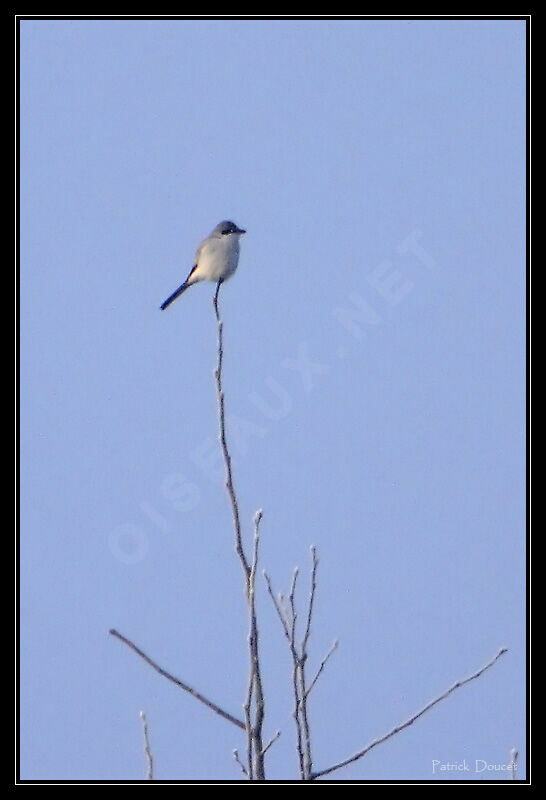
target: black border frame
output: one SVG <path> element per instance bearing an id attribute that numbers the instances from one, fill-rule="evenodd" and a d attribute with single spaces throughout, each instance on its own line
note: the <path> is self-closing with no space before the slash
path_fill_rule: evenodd
<path id="1" fill-rule="evenodd" d="M 531 247 L 530 243 L 531 185 L 530 181 L 531 135 L 530 122 L 531 20 L 532 12 L 520 15 L 380 15 L 316 16 L 312 15 L 276 16 L 259 15 L 237 16 L 168 15 L 158 16 L 123 15 L 104 16 L 83 15 L 79 16 L 61 15 L 56 16 L 12 14 L 15 24 L 15 52 L 16 58 L 15 81 L 16 92 L 15 103 L 16 120 L 15 139 L 16 161 L 16 203 L 15 218 L 16 240 L 16 419 L 16 580 L 19 576 L 20 556 L 20 404 L 20 320 L 18 312 L 20 307 L 20 26 L 22 21 L 220 21 L 268 21 L 272 22 L 295 21 L 447 21 L 455 20 L 482 21 L 525 21 L 526 25 L 526 284 L 526 474 L 526 528 L 527 562 L 526 566 L 527 588 L 526 650 L 527 660 L 527 695 L 526 702 L 527 722 L 526 779 L 488 780 L 477 781 L 473 780 L 321 780 L 320 784 L 393 785 L 482 785 L 486 784 L 531 785 L 530 768 L 530 668 L 529 664 L 530 648 L 530 506 L 530 270 Z M 148 784 L 146 779 L 104 780 L 20 779 L 20 676 L 19 669 L 20 637 L 20 595 L 16 590 L 16 780 L 9 786 L 30 785 L 117 785 Z M 223 781 L 201 779 L 181 780 L 153 780 L 156 784 L 223 785 L 247 785 L 247 781 L 227 779 Z M 265 783 L 299 785 L 297 780 L 267 780 Z"/>

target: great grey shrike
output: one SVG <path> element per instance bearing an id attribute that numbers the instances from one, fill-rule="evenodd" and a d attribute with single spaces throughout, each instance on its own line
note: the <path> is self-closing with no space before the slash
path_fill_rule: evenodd
<path id="1" fill-rule="evenodd" d="M 225 219 L 215 227 L 208 237 L 203 240 L 198 249 L 195 256 L 195 263 L 184 282 L 161 304 L 161 309 L 165 310 L 171 303 L 193 284 L 205 280 L 217 282 L 223 282 L 233 275 L 237 268 L 239 257 L 239 238 L 247 232 L 231 221 Z"/>

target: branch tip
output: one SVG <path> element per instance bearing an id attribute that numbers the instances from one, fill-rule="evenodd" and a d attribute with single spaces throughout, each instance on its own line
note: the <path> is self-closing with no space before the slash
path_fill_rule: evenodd
<path id="1" fill-rule="evenodd" d="M 491 668 L 499 659 L 503 655 L 507 652 L 507 648 L 501 648 L 494 657 L 467 678 L 459 680 L 441 694 L 427 704 L 408 719 L 392 728 L 388 733 L 374 740 L 364 748 L 353 755 L 325 769 L 313 772 L 310 777 L 311 781 L 328 774 L 352 763 L 360 759 L 378 745 L 383 743 L 396 735 L 410 726 L 428 711 L 446 698 L 458 689 L 480 677 L 485 672 Z"/>
<path id="2" fill-rule="evenodd" d="M 154 661 L 132 641 L 114 629 L 111 629 L 109 633 L 122 642 L 157 672 L 171 682 L 186 692 L 190 694 L 217 714 L 242 729 L 246 729 L 245 723 L 229 713 L 212 701 L 207 698 L 198 691 L 167 671 Z"/>

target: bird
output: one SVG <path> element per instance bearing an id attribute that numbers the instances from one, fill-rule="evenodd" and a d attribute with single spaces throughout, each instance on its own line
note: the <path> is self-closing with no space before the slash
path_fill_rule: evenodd
<path id="1" fill-rule="evenodd" d="M 239 242 L 241 236 L 245 234 L 247 230 L 240 228 L 233 222 L 229 220 L 222 220 L 200 244 L 195 255 L 195 262 L 186 279 L 159 307 L 164 310 L 187 289 L 195 283 L 205 280 L 222 283 L 232 276 L 237 269 L 240 249 Z"/>

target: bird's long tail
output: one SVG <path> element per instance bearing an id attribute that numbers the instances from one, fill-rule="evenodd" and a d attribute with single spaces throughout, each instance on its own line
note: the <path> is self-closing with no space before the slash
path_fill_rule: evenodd
<path id="1" fill-rule="evenodd" d="M 161 310 L 164 310 L 176 299 L 188 288 L 193 284 L 187 279 L 184 283 L 173 292 L 160 306 Z"/>

